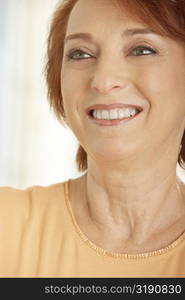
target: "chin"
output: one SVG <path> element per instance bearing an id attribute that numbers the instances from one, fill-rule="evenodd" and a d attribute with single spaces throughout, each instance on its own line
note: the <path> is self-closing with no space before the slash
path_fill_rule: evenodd
<path id="1" fill-rule="evenodd" d="M 119 148 L 108 147 L 104 148 L 103 149 L 99 147 L 94 151 L 91 151 L 95 153 L 94 154 L 93 156 L 103 161 L 112 162 L 110 161 L 114 162 L 122 160 L 127 159 L 132 156 L 136 153 L 137 153 L 137 150 L 132 149 L 124 148 L 124 146 L 123 146 Z"/>

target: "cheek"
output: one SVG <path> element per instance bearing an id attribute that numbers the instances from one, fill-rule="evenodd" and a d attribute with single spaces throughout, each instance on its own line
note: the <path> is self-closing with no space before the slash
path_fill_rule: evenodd
<path id="1" fill-rule="evenodd" d="M 83 74 L 80 74 L 76 72 L 73 70 L 66 70 L 66 72 L 64 68 L 64 70 L 61 74 L 61 90 L 63 97 L 68 98 L 68 101 L 72 101 L 74 97 L 76 98 L 84 89 L 85 82 L 85 78 L 83 78 Z"/>
<path id="2" fill-rule="evenodd" d="M 162 137 L 167 137 L 172 131 L 176 135 L 181 132 L 184 128 L 185 120 L 185 67 L 182 69 L 182 61 L 179 68 L 178 68 L 174 62 L 166 62 L 159 65 L 154 65 L 144 71 L 143 74 L 141 71 L 139 82 L 139 87 L 149 103 L 150 107 L 147 124 L 146 126 L 147 130 L 152 136 L 157 138 Z"/>
<path id="3" fill-rule="evenodd" d="M 66 70 L 68 71 L 63 71 L 61 74 L 61 91 L 63 99 L 63 102 L 65 114 L 66 119 L 65 120 L 68 125 L 76 135 L 78 131 L 78 128 L 82 126 L 81 122 L 80 113 L 79 115 L 80 110 L 83 105 L 83 99 L 85 99 L 84 94 L 84 84 L 85 84 L 83 79 L 82 76 L 77 75 L 73 70 Z"/>
<path id="4" fill-rule="evenodd" d="M 75 112 L 79 106 L 83 106 L 83 101 L 86 101 L 88 93 L 89 93 L 88 89 L 89 73 L 82 70 L 78 70 L 71 68 L 64 68 L 62 72 L 61 73 L 61 90 L 66 110 L 72 110 Z"/>
<path id="5" fill-rule="evenodd" d="M 73 91 L 77 90 L 77 85 L 74 77 L 71 73 L 70 71 L 65 71 L 65 68 L 61 74 L 61 91 L 63 99 L 64 108 L 66 116 L 68 117 L 68 114 L 73 107 L 75 100 L 76 93 Z"/>
<path id="6" fill-rule="evenodd" d="M 145 96 L 148 100 L 151 106 L 151 109 L 161 110 L 161 113 L 165 113 L 168 111 L 174 110 L 174 114 L 176 112 L 181 115 L 185 115 L 185 68 L 180 67 L 178 68 L 174 62 L 166 63 L 162 65 L 157 65 L 151 68 L 140 74 L 140 78 L 139 85 L 143 92 Z"/>

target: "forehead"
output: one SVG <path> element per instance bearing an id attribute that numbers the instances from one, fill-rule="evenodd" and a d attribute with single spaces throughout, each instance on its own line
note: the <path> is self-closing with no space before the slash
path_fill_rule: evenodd
<path id="1" fill-rule="evenodd" d="M 124 24 L 129 27 L 130 26 L 140 25 L 140 27 L 147 27 L 140 21 L 136 21 L 136 16 L 129 14 L 129 12 L 125 10 L 123 5 L 121 5 L 122 8 L 120 9 L 120 1 L 114 0 L 78 0 L 73 9 L 70 15 L 68 24 L 67 29 L 67 33 L 72 33 L 78 31 L 87 31 L 91 29 L 99 32 L 105 28 L 109 28 L 109 30 L 113 29 L 124 26 Z"/>

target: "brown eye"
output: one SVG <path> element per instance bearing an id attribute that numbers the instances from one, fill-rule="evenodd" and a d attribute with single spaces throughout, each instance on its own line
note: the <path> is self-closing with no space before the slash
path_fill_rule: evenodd
<path id="1" fill-rule="evenodd" d="M 153 55 L 157 53 L 156 51 L 149 47 L 141 46 L 140 46 L 136 48 L 131 51 L 131 53 L 134 53 L 134 56 Z"/>

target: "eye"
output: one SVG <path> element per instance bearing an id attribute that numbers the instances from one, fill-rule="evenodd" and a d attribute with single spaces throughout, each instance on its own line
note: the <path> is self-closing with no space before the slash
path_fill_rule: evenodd
<path id="1" fill-rule="evenodd" d="M 66 55 L 69 61 L 70 60 L 80 60 L 92 58 L 92 57 L 94 57 L 80 49 L 73 49 L 69 51 L 70 52 L 66 54 Z"/>
<path id="2" fill-rule="evenodd" d="M 77 48 L 73 48 L 75 49 L 71 49 L 66 55 L 66 56 L 69 61 L 72 60 L 76 61 L 93 58 L 93 56 L 82 50 Z M 131 52 L 130 56 L 142 56 L 151 55 L 155 55 L 157 52 L 153 49 L 152 48 L 141 45 L 131 50 Z"/>
<path id="3" fill-rule="evenodd" d="M 133 55 L 135 56 L 140 56 L 151 55 L 155 55 L 157 52 L 153 49 L 149 47 L 144 46 L 140 45 L 142 46 L 139 46 L 135 48 L 130 52 L 135 54 Z"/>

